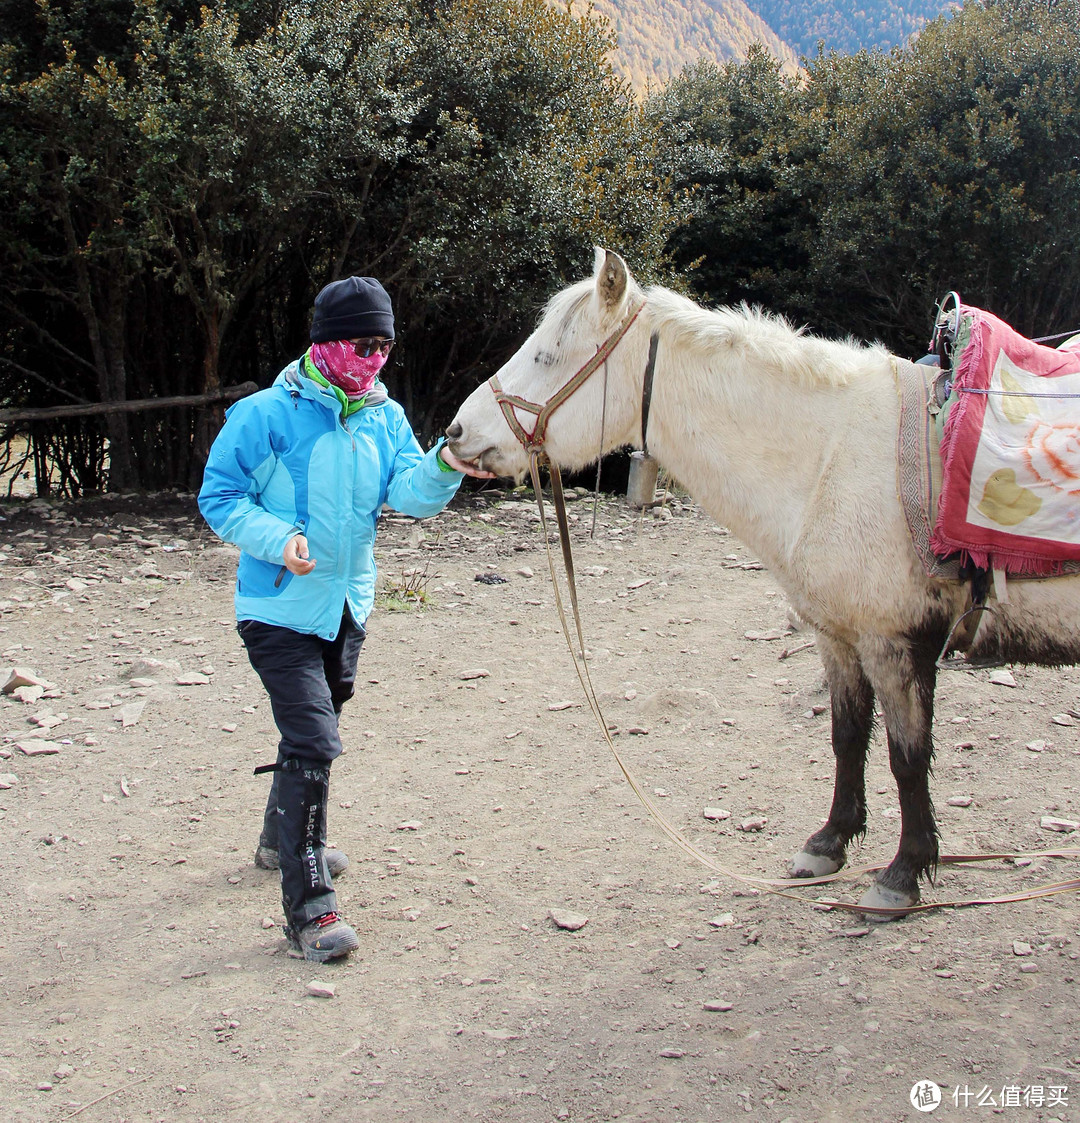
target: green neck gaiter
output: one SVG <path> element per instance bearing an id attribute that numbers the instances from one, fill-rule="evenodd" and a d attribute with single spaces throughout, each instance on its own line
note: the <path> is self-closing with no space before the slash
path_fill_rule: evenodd
<path id="1" fill-rule="evenodd" d="M 330 383 L 317 368 L 311 358 L 310 352 L 306 352 L 303 357 L 303 373 L 317 383 L 331 391 L 338 400 L 341 406 L 341 415 L 344 419 L 363 407 L 367 398 L 350 399 L 343 390 Z"/>

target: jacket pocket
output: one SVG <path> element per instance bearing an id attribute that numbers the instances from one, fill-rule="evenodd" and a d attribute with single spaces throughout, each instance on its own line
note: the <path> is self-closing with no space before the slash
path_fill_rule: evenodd
<path id="1" fill-rule="evenodd" d="M 252 558 L 248 555 L 241 555 L 237 573 L 237 587 L 239 595 L 246 597 L 274 598 L 281 595 L 289 586 L 294 576 L 284 565 L 266 562 Z"/>

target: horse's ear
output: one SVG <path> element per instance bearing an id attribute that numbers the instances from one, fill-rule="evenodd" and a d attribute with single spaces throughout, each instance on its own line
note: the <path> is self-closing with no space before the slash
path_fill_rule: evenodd
<path id="1" fill-rule="evenodd" d="M 595 256 L 595 275 L 597 279 L 597 286 L 602 305 L 609 310 L 621 304 L 626 292 L 629 276 L 628 270 L 624 261 L 618 254 L 597 248 Z"/>

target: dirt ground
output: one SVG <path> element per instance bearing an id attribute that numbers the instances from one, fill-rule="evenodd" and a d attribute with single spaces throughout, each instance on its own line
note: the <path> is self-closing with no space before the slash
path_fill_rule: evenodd
<path id="1" fill-rule="evenodd" d="M 360 932 L 360 953 L 323 967 L 290 957 L 281 936 L 277 877 L 251 865 L 268 780 L 251 771 L 275 756 L 270 710 L 232 625 L 234 553 L 209 536 L 188 495 L 0 506 L 0 660 L 46 680 L 45 697 L 0 701 L 0 1114 L 6 1120 L 298 1120 L 664 1121 L 914 1119 L 913 1085 L 940 1085 L 939 1118 L 1080 1121 L 1080 900 L 1075 892 L 1023 904 L 937 911 L 887 925 L 760 892 L 697 865 L 662 836 L 619 772 L 582 698 L 555 611 L 534 507 L 526 496 L 493 490 L 461 497 L 436 520 L 385 518 L 378 553 L 387 593 L 370 622 L 357 696 L 342 715 L 346 752 L 333 768 L 329 836 L 352 860 L 338 887 L 342 913 Z M 790 631 L 785 598 L 744 547 L 685 500 L 640 518 L 612 497 L 602 502 L 593 539 L 591 500 L 573 506 L 578 571 L 592 673 L 619 750 L 673 822 L 706 852 L 742 872 L 774 877 L 827 813 L 832 784 L 827 691 L 808 633 Z M 946 852 L 1025 851 L 1076 845 L 1080 836 L 1043 829 L 1042 817 L 1080 820 L 1080 670 L 1013 669 L 1015 686 L 991 683 L 989 671 L 944 673 L 937 706 L 935 795 Z M 1076 863 L 1038 859 L 945 870 L 924 900 L 1006 893 L 1077 875 Z M 898 838 L 897 800 L 879 730 L 870 775 L 871 826 L 858 860 L 890 859 Z M 576 931 L 555 925 L 552 909 L 588 918 Z M 857 900 L 866 877 L 843 883 L 835 895 Z M 400 610 L 408 588 L 425 595 L 423 606 Z M 311 982 L 333 984 L 334 998 L 311 996 Z"/>

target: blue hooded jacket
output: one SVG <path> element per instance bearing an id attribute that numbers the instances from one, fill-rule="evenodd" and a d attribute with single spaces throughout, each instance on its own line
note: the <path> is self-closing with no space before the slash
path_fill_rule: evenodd
<path id="1" fill-rule="evenodd" d="M 240 547 L 235 598 L 237 620 L 255 620 L 332 640 L 337 636 L 344 607 L 362 625 L 375 600 L 376 570 L 373 551 L 377 519 L 384 503 L 409 516 L 424 517 L 440 513 L 456 492 L 464 475 L 441 468 L 436 456 L 440 444 L 424 455 L 401 406 L 389 398 L 366 405 L 343 420 L 340 403 L 331 390 L 302 375 L 299 359 L 281 371 L 272 386 L 233 404 L 211 449 L 198 502 L 203 517 L 217 536 Z M 305 534 L 316 569 L 301 577 L 290 573 L 283 564 L 283 549 L 296 534 Z"/>

